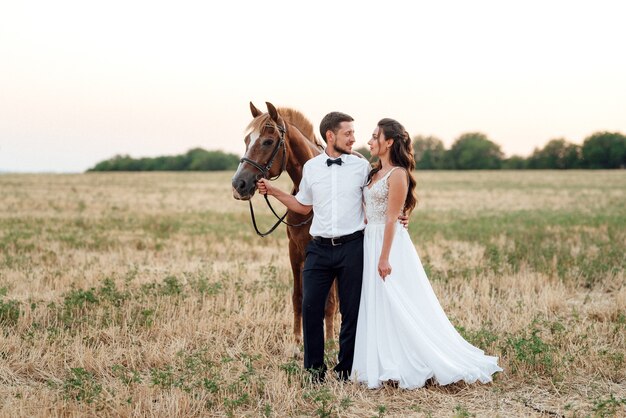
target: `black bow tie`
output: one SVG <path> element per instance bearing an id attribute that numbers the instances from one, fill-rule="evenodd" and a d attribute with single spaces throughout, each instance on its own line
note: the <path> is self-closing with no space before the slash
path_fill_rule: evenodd
<path id="1" fill-rule="evenodd" d="M 336 164 L 340 166 L 341 166 L 343 162 L 342 162 L 341 158 L 333 159 L 328 158 L 326 161 L 328 167 L 329 165 L 329 168 L 332 164 Z"/>

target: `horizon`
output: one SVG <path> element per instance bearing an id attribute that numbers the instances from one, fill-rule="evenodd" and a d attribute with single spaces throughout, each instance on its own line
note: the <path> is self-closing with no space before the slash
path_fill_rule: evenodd
<path id="1" fill-rule="evenodd" d="M 135 159 L 165 157 L 171 157 L 185 154 L 194 149 L 199 148 L 209 152 L 219 151 L 233 155 L 242 156 L 242 154 L 237 154 L 233 152 L 222 149 L 211 149 L 200 146 L 189 148 L 180 152 L 172 154 L 162 154 L 150 156 L 142 155 L 135 156 L 128 154 L 115 154 L 109 157 L 96 162 L 91 166 L 82 171 L 4 171 L 0 166 L 0 174 L 59 174 L 77 174 L 84 173 L 94 168 L 96 164 L 113 159 L 118 156 Z M 517 154 L 510 154 L 504 153 L 503 160 L 509 159 L 515 157 L 520 157 L 526 159 L 530 158 L 535 150 L 541 149 L 545 147 L 549 141 L 559 139 L 564 139 L 569 143 L 582 147 L 584 140 L 594 134 L 608 131 L 595 131 L 586 136 L 581 143 L 577 143 L 570 141 L 566 138 L 553 138 L 542 145 L 535 148 L 529 153 L 525 155 Z M 357 151 L 362 148 L 367 148 L 367 144 L 363 144 L 358 146 L 353 146 L 353 150 Z M 443 144 L 446 151 L 450 149 L 450 146 L 459 138 L 457 138 L 449 145 Z M 414 135 L 411 138 L 413 142 L 419 135 Z M 470 133 L 472 132 L 462 132 L 459 136 Z M 436 138 L 442 140 L 435 135 L 428 135 Z M 501 145 L 494 141 L 492 142 L 501 147 Z M 623 134 L 621 131 L 617 133 Z M 475 132 L 482 133 L 480 131 Z"/>

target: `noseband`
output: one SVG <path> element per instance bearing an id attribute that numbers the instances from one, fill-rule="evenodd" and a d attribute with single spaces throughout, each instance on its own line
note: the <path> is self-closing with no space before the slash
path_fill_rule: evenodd
<path id="1" fill-rule="evenodd" d="M 274 148 L 267 164 L 263 166 L 257 162 L 246 157 L 245 156 L 240 159 L 240 163 L 248 163 L 261 172 L 256 176 L 257 180 L 264 178 L 271 180 L 275 180 L 279 178 L 282 173 L 285 169 L 287 160 L 285 139 L 284 138 L 286 130 L 284 126 L 280 126 L 276 125 L 280 133 L 279 140 Z M 281 147 L 283 151 L 281 172 L 274 178 L 269 178 L 269 172 Z M 265 127 L 274 127 L 271 125 L 266 123 Z"/>

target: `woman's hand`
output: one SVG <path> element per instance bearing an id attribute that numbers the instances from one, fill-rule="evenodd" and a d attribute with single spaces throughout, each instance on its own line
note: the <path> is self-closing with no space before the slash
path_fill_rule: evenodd
<path id="1" fill-rule="evenodd" d="M 378 272 L 381 277 L 383 281 L 385 281 L 386 277 L 391 274 L 392 269 L 390 264 L 388 260 L 386 259 L 381 258 L 380 260 L 379 258 L 378 268 Z"/>
<path id="2" fill-rule="evenodd" d="M 405 229 L 408 229 L 409 221 L 409 217 L 403 213 L 398 217 L 399 222 L 402 224 Z"/>

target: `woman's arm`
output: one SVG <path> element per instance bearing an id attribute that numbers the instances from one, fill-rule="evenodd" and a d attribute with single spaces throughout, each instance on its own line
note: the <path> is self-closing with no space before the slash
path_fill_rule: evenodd
<path id="1" fill-rule="evenodd" d="M 363 195 L 362 198 L 362 209 L 364 216 L 364 222 L 367 226 L 368 221 L 367 218 L 367 214 L 365 204 L 365 199 Z M 365 187 L 367 187 L 366 185 Z"/>
<path id="2" fill-rule="evenodd" d="M 398 221 L 398 217 L 402 212 L 408 189 L 408 181 L 406 172 L 402 167 L 391 173 L 388 180 L 389 187 L 388 196 L 388 202 L 385 225 L 383 244 L 378 264 L 378 270 L 380 275 L 383 280 L 391 273 L 391 266 L 389 263 L 389 255 L 395 231 L 395 226 Z"/>

